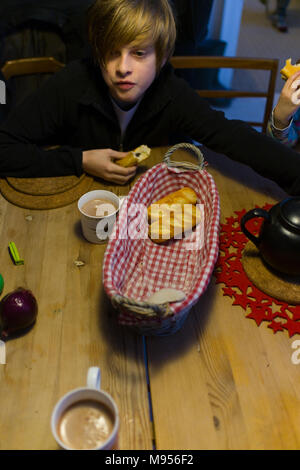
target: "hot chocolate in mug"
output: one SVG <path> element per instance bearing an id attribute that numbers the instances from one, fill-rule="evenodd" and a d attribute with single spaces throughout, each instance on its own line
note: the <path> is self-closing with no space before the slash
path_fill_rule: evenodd
<path id="1" fill-rule="evenodd" d="M 120 206 L 120 198 L 112 192 L 104 190 L 93 190 L 83 195 L 78 201 L 78 208 L 81 215 L 81 226 L 84 237 L 90 242 L 99 244 L 108 241 L 110 235 L 112 231 Z"/>
<path id="2" fill-rule="evenodd" d="M 112 397 L 108 394 L 100 389 L 100 380 L 101 382 L 100 369 L 97 367 L 89 367 L 87 375 L 87 383 L 86 387 L 78 388 L 71 391 L 62 397 L 56 405 L 53 411 L 51 419 L 51 427 L 52 433 L 56 441 L 62 449 L 69 450 L 105 450 L 116 449 L 117 445 L 119 426 L 119 415 L 117 407 Z"/>

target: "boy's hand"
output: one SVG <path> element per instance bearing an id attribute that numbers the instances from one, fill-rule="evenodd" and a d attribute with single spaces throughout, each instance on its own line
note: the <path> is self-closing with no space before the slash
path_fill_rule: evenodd
<path id="1" fill-rule="evenodd" d="M 96 149 L 92 150 L 84 151 L 82 155 L 82 164 L 84 171 L 92 175 L 117 184 L 126 184 L 130 178 L 134 176 L 136 172 L 136 166 L 125 168 L 118 165 L 113 162 L 114 159 L 124 158 L 128 153 L 118 152 L 111 149 Z"/>
<path id="2" fill-rule="evenodd" d="M 287 80 L 282 90 L 277 104 L 274 110 L 274 124 L 276 128 L 282 129 L 288 126 L 292 117 L 300 107 L 300 71 L 298 71 Z"/>

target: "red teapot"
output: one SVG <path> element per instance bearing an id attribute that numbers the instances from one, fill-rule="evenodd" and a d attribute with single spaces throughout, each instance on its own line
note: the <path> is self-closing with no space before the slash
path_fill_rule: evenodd
<path id="1" fill-rule="evenodd" d="M 256 246 L 259 250 L 260 254 L 265 262 L 274 269 L 279 272 L 294 276 L 300 276 L 300 197 L 290 197 L 273 206 L 269 211 L 258 208 L 253 209 L 247 212 L 241 219 L 241 228 L 243 232 Z M 249 220 L 260 216 L 264 219 L 258 237 L 253 234 L 246 228 L 246 224 Z"/>

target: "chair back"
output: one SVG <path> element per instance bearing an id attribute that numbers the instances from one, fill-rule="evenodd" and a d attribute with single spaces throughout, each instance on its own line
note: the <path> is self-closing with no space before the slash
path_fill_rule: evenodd
<path id="1" fill-rule="evenodd" d="M 266 89 L 263 91 L 253 91 L 253 89 L 247 91 L 243 90 L 197 89 L 197 93 L 204 98 L 265 98 L 265 106 L 262 121 L 255 122 L 246 120 L 250 125 L 257 127 L 261 127 L 263 132 L 266 132 L 268 120 L 271 114 L 273 105 L 276 79 L 278 68 L 278 59 L 250 58 L 218 56 L 175 56 L 171 58 L 171 63 L 175 69 L 219 69 L 226 68 L 233 69 L 264 70 L 269 72 Z"/>
<path id="2" fill-rule="evenodd" d="M 29 75 L 39 74 L 54 73 L 60 69 L 65 65 L 58 61 L 53 57 L 33 57 L 6 61 L 1 70 L 3 75 L 6 80 L 10 79 L 11 77 Z"/>

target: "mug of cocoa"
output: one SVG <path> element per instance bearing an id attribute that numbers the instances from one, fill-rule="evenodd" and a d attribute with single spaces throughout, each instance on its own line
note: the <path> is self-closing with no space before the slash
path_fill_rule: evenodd
<path id="1" fill-rule="evenodd" d="M 107 241 L 112 231 L 120 205 L 120 200 L 118 196 L 110 191 L 102 190 L 95 190 L 84 194 L 78 201 L 78 208 L 81 215 L 81 226 L 84 237 L 91 243 L 102 243 Z"/>
<path id="2" fill-rule="evenodd" d="M 86 387 L 78 388 L 71 391 L 62 397 L 56 405 L 53 411 L 51 419 L 51 427 L 52 433 L 56 441 L 61 448 L 67 450 L 108 450 L 117 448 L 117 443 L 119 427 L 119 415 L 117 407 L 112 397 L 100 389 L 100 368 L 91 366 L 88 370 Z"/>

